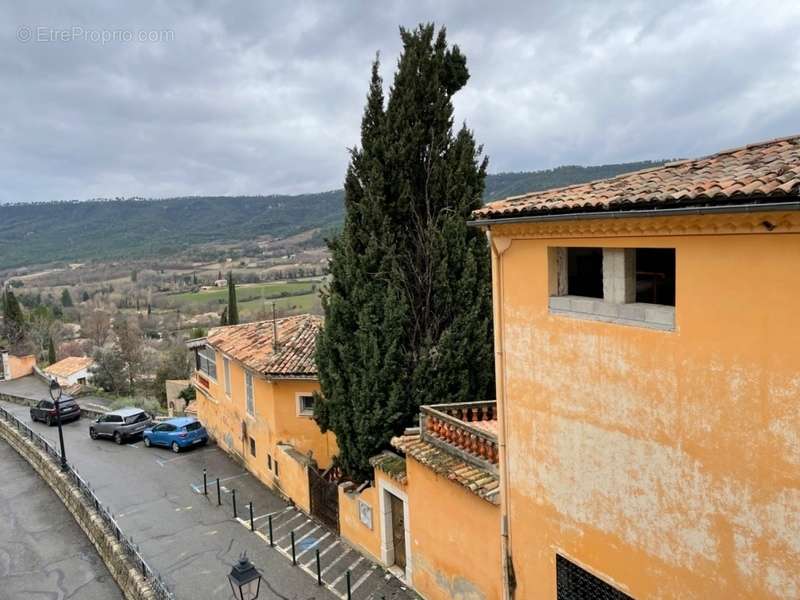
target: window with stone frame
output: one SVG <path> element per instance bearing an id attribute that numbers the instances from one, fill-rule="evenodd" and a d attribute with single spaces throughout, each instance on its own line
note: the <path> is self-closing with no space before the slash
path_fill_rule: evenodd
<path id="1" fill-rule="evenodd" d="M 663 329 L 674 329 L 676 294 L 676 264 L 674 248 L 642 248 L 550 247 L 548 251 L 548 263 L 549 307 L 552 312 L 598 320 Z"/>

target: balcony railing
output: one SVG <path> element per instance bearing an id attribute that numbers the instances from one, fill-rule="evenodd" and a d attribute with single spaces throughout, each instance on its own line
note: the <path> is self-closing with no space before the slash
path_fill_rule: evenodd
<path id="1" fill-rule="evenodd" d="M 491 401 L 480 402 L 432 405 L 420 407 L 420 423 L 422 439 L 458 456 L 468 462 L 496 474 L 498 473 L 498 439 L 493 426 L 496 422 L 496 401 Z"/>

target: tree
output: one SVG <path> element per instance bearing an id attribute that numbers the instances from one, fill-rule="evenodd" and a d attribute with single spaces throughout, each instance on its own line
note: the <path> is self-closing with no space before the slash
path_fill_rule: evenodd
<path id="1" fill-rule="evenodd" d="M 43 358 L 44 354 L 48 349 L 48 345 L 52 339 L 53 335 L 54 318 L 52 310 L 47 305 L 39 305 L 30 312 L 28 326 L 29 335 L 36 349 L 37 360 Z"/>
<path id="2" fill-rule="evenodd" d="M 65 308 L 73 307 L 73 301 L 70 293 L 68 288 L 64 288 L 62 291 L 61 300 L 61 305 Z"/>
<path id="3" fill-rule="evenodd" d="M 229 307 L 225 306 L 221 314 L 220 319 L 220 326 L 226 326 L 229 324 L 228 321 L 228 308 Z"/>
<path id="4" fill-rule="evenodd" d="M 82 293 L 81 298 L 83 302 L 85 302 L 89 301 L 90 297 L 87 291 L 85 289 Z"/>
<path id="5" fill-rule="evenodd" d="M 48 346 L 48 363 L 52 365 L 57 361 L 57 356 L 54 341 L 50 336 Z"/>
<path id="6" fill-rule="evenodd" d="M 5 337 L 10 347 L 14 350 L 23 343 L 26 333 L 27 327 L 24 315 L 21 307 L 14 293 L 11 289 L 6 289 L 3 294 L 3 320 L 2 337 Z"/>
<path id="7" fill-rule="evenodd" d="M 228 324 L 233 325 L 239 324 L 239 317 L 235 283 L 234 284 L 233 273 L 229 271 L 228 278 L 228 296 L 227 319 Z"/>
<path id="8" fill-rule="evenodd" d="M 488 399 L 494 395 L 489 248 L 481 232 L 465 225 L 472 211 L 481 206 L 487 163 L 466 125 L 454 134 L 452 97 L 469 79 L 466 61 L 457 46 L 448 48 L 444 28 L 437 33 L 432 25 L 423 25 L 412 31 L 401 29 L 403 48 L 389 99 L 385 104 L 378 60 L 373 64 L 372 77 L 361 127 L 361 147 L 353 150 L 345 181 L 345 222 L 341 233 L 329 242 L 331 282 L 321 297 L 326 321 L 317 342 L 316 358 L 324 401 L 316 402 L 316 418 L 322 429 L 335 431 L 340 450 L 339 461 L 345 472 L 357 479 L 370 477 L 369 458 L 389 444 L 389 440 L 415 421 L 420 404 Z"/>
<path id="9" fill-rule="evenodd" d="M 129 381 L 125 363 L 116 347 L 110 348 L 96 348 L 92 357 L 95 364 L 91 367 L 92 379 L 93 384 L 108 392 L 119 394 L 128 392 L 127 386 Z"/>
<path id="10" fill-rule="evenodd" d="M 113 328 L 116 335 L 118 351 L 120 357 L 124 364 L 128 380 L 128 386 L 130 393 L 134 393 L 136 380 L 141 372 L 145 361 L 143 337 L 140 329 L 135 320 L 127 318 L 117 318 L 114 323 Z"/>
<path id="11" fill-rule="evenodd" d="M 91 340 L 95 346 L 103 346 L 106 342 L 111 329 L 111 315 L 105 310 L 97 308 L 93 310 L 83 317 L 82 328 L 83 335 Z"/>
<path id="12" fill-rule="evenodd" d="M 160 361 L 156 371 L 155 384 L 155 393 L 161 404 L 166 407 L 167 399 L 165 382 L 168 380 L 177 380 L 188 379 L 191 371 L 190 355 L 185 346 L 181 344 L 170 347 L 166 352 L 162 353 Z"/>

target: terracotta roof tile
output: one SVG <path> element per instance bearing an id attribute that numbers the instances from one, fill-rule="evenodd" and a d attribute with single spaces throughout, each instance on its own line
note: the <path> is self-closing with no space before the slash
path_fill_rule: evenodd
<path id="1" fill-rule="evenodd" d="M 461 485 L 483 499 L 495 505 L 499 505 L 499 479 L 493 473 L 468 463 L 454 455 L 421 439 L 420 434 L 397 436 L 390 441 L 393 446 L 439 474 Z"/>
<path id="2" fill-rule="evenodd" d="M 472 213 L 475 219 L 497 219 L 558 212 L 571 213 L 607 210 L 632 210 L 662 207 L 729 203 L 749 198 L 777 201 L 795 199 L 800 191 L 800 136 L 792 136 L 725 151 L 703 158 L 672 162 L 659 167 L 621 175 L 613 178 L 517 196 L 490 203 Z"/>
<path id="3" fill-rule="evenodd" d="M 89 367 L 95 363 L 90 357 L 68 357 L 51 365 L 44 369 L 46 373 L 51 374 L 57 377 L 61 377 L 66 378 L 81 370 Z"/>
<path id="4" fill-rule="evenodd" d="M 322 325 L 322 318 L 308 314 L 288 317 L 277 320 L 278 351 L 274 348 L 273 320 L 213 328 L 208 334 L 207 341 L 209 345 L 240 362 L 251 369 L 270 377 L 316 377 L 317 371 L 314 358 L 315 352 L 316 337 Z"/>
<path id="5" fill-rule="evenodd" d="M 388 475 L 388 476 L 404 485 L 407 483 L 407 478 L 406 463 L 405 459 L 389 451 L 383 451 L 382 453 L 371 458 L 369 462 L 375 468 L 380 470 Z"/>

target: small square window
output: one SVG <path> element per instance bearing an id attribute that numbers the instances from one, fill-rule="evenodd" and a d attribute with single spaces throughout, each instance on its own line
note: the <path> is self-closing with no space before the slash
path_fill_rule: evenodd
<path id="1" fill-rule="evenodd" d="M 603 252 L 601 248 L 567 248 L 567 291 L 569 295 L 599 298 L 603 298 Z"/>
<path id="2" fill-rule="evenodd" d="M 249 438 L 250 448 L 250 452 L 252 456 L 256 456 L 256 444 L 255 440 L 251 437 Z"/>
<path id="3" fill-rule="evenodd" d="M 650 248 L 648 249 L 636 249 L 636 302 L 671 306 L 675 306 L 675 249 L 656 249 Z"/>
<path id="4" fill-rule="evenodd" d="M 309 394 L 302 394 L 298 396 L 298 414 L 302 416 L 313 416 L 314 412 L 314 404 L 315 400 L 313 395 Z"/>

